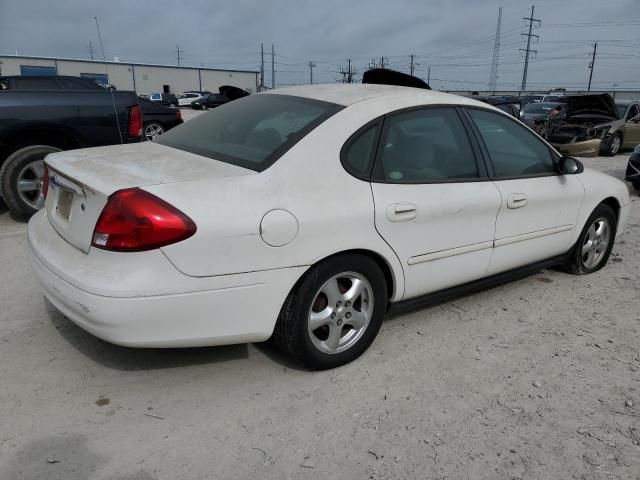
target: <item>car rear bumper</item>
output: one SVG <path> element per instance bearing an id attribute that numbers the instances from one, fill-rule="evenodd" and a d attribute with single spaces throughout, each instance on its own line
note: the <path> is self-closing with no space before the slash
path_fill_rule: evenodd
<path id="1" fill-rule="evenodd" d="M 561 153 L 565 155 L 589 157 L 598 156 L 600 152 L 602 141 L 601 139 L 593 139 L 584 141 L 564 144 L 552 143 L 553 146 Z"/>
<path id="2" fill-rule="evenodd" d="M 65 241 L 53 230 L 44 212 L 40 212 L 30 220 L 28 231 L 28 244 L 34 271 L 46 297 L 62 313 L 81 327 L 98 337 L 115 344 L 140 347 L 178 347 L 218 345 L 262 341 L 270 337 L 285 297 L 306 267 L 300 267 L 214 277 L 196 278 L 185 276 L 178 272 L 160 252 L 148 256 L 148 268 L 141 269 L 139 261 L 127 253 L 114 256 L 99 269 L 100 259 L 90 258 L 94 252 L 83 254 Z M 138 284 L 149 285 L 146 294 L 144 290 L 128 291 L 115 284 L 127 283 L 132 276 Z M 158 291 L 158 283 L 164 292 Z"/>

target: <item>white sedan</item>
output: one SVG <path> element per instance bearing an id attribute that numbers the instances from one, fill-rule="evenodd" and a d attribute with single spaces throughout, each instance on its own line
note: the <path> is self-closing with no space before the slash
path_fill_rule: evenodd
<path id="1" fill-rule="evenodd" d="M 204 97 L 200 93 L 194 92 L 185 92 L 177 95 L 178 101 L 178 105 L 181 107 L 190 107 L 192 102 L 202 99 Z"/>
<path id="2" fill-rule="evenodd" d="M 46 157 L 46 208 L 31 219 L 27 233 L 35 271 L 47 298 L 70 319 L 96 336 L 117 344 L 146 347 L 202 346 L 273 340 L 286 352 L 314 369 L 332 368 L 357 358 L 373 342 L 387 310 L 412 305 L 509 278 L 516 271 L 562 264 L 571 273 L 584 274 L 603 268 L 629 213 L 630 201 L 626 184 L 609 176 L 583 168 L 579 161 L 559 154 L 523 124 L 487 104 L 440 92 L 382 85 L 317 85 L 280 89 L 236 100 L 175 128 L 152 142 L 54 153 Z"/>

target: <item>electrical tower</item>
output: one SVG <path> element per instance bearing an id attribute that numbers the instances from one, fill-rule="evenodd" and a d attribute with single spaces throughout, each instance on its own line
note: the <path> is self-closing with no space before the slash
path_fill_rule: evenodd
<path id="1" fill-rule="evenodd" d="M 588 85 L 588 91 L 590 91 L 591 87 L 592 80 L 594 67 L 596 57 L 597 47 L 597 41 L 594 45 L 592 60 L 590 64 L 589 65 L 590 73 Z"/>
<path id="2" fill-rule="evenodd" d="M 184 51 L 180 49 L 179 44 L 176 44 L 176 48 L 177 64 L 179 67 L 181 64 L 181 57 L 183 57 Z"/>
<path id="3" fill-rule="evenodd" d="M 500 49 L 501 29 L 502 7 L 499 7 L 499 12 L 496 32 L 494 44 L 494 48 L 489 82 L 489 91 L 495 94 L 497 83 L 498 74 L 499 54 Z"/>
<path id="4" fill-rule="evenodd" d="M 89 43 L 89 52 L 91 60 L 94 60 L 94 50 L 91 40 Z"/>
<path id="5" fill-rule="evenodd" d="M 348 66 L 346 70 L 342 66 L 340 69 L 340 73 L 342 76 L 342 83 L 353 83 L 353 77 L 356 73 L 355 69 L 352 69 L 351 61 L 352 60 L 348 59 Z"/>
<path id="6" fill-rule="evenodd" d="M 528 68 L 529 59 L 531 52 L 535 55 L 537 54 L 537 50 L 531 50 L 531 39 L 534 38 L 536 43 L 538 42 L 540 36 L 532 34 L 532 30 L 535 24 L 537 29 L 541 24 L 541 20 L 534 18 L 534 10 L 535 6 L 531 6 L 531 13 L 530 17 L 523 17 L 523 21 L 524 20 L 529 22 L 527 34 L 522 34 L 523 37 L 527 37 L 527 45 L 526 49 L 518 49 L 525 52 L 525 60 L 522 83 L 521 87 L 521 91 L 525 91 L 526 87 Z"/>
<path id="7" fill-rule="evenodd" d="M 310 84 L 313 84 L 313 68 L 317 66 L 313 61 L 309 61 L 308 66 L 309 66 L 310 74 Z"/>

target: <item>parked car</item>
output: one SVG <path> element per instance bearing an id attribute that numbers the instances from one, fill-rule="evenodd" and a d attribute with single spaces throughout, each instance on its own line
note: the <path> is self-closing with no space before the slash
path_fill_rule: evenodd
<path id="1" fill-rule="evenodd" d="M 546 119 L 550 115 L 558 114 L 564 109 L 565 105 L 564 103 L 552 102 L 544 103 L 540 102 L 538 103 L 527 103 L 520 114 L 520 121 L 530 128 L 536 129 L 536 120 Z"/>
<path id="2" fill-rule="evenodd" d="M 202 94 L 195 92 L 185 92 L 177 95 L 178 101 L 178 105 L 182 107 L 191 106 L 192 102 L 202 99 Z"/>
<path id="3" fill-rule="evenodd" d="M 142 132 L 142 117 L 135 92 L 123 91 L 108 91 L 96 84 L 93 80 L 69 76 L 44 76 L 40 77 L 0 77 L 0 194 L 11 211 L 18 216 L 29 217 L 45 204 L 41 189 L 44 172 L 44 157 L 51 152 L 81 148 L 140 141 Z"/>
<path id="4" fill-rule="evenodd" d="M 469 98 L 479 101 L 490 104 L 516 118 L 520 118 L 521 100 L 519 97 L 505 96 L 486 96 L 474 95 Z"/>
<path id="5" fill-rule="evenodd" d="M 171 93 L 152 93 L 147 96 L 148 99 L 160 105 L 167 106 L 173 108 L 177 108 L 179 104 L 178 99 L 175 94 Z"/>
<path id="6" fill-rule="evenodd" d="M 630 182 L 635 190 L 640 193 L 640 145 L 635 147 L 634 151 L 629 160 L 626 171 L 625 178 L 626 181 Z"/>
<path id="7" fill-rule="evenodd" d="M 633 148 L 640 144 L 640 102 L 633 100 L 616 100 L 615 104 L 617 109 L 619 118 L 625 122 L 622 128 L 622 148 Z"/>
<path id="8" fill-rule="evenodd" d="M 550 118 L 546 128 L 547 132 L 546 137 L 549 142 L 563 154 L 582 156 L 596 156 L 600 154 L 612 156 L 620 152 L 623 145 L 624 120 L 619 118 L 613 98 L 608 94 L 591 94 L 564 97 L 561 101 L 567 104 L 563 114 L 554 118 Z"/>
<path id="9" fill-rule="evenodd" d="M 489 105 L 458 96 L 422 89 L 385 85 L 345 84 L 284 88 L 239 99 L 193 119 L 151 142 L 50 155 L 46 160 L 50 173 L 46 209 L 33 217 L 28 226 L 28 244 L 38 280 L 50 302 L 81 327 L 110 342 L 129 346 L 178 347 L 264 341 L 271 336 L 281 349 L 314 369 L 333 368 L 355 359 L 367 349 L 377 335 L 385 313 L 473 289 L 524 272 L 559 264 L 576 275 L 595 272 L 606 264 L 617 232 L 623 229 L 631 207 L 627 185 L 613 177 L 584 168 L 578 160 L 563 156 L 514 118 Z"/>
<path id="10" fill-rule="evenodd" d="M 180 110 L 165 107 L 149 100 L 144 98 L 139 98 L 139 105 L 141 109 L 143 122 L 143 138 L 146 140 L 152 140 L 167 131 L 183 122 L 182 116 Z"/>
<path id="11" fill-rule="evenodd" d="M 203 96 L 199 99 L 191 102 L 191 108 L 198 110 L 206 110 L 211 108 L 215 108 L 226 103 L 230 101 L 230 100 L 221 94 L 210 93 Z"/>

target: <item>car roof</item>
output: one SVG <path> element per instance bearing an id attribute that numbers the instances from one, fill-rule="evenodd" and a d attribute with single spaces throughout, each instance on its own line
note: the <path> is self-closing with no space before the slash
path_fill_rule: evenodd
<path id="1" fill-rule="evenodd" d="M 260 94 L 271 94 L 290 95 L 323 101 L 344 106 L 348 106 L 362 101 L 380 99 L 396 96 L 411 97 L 415 100 L 416 104 L 460 104 L 486 106 L 486 104 L 461 96 L 430 90 L 409 87 L 374 84 L 315 84 L 309 85 L 281 88 Z"/>

